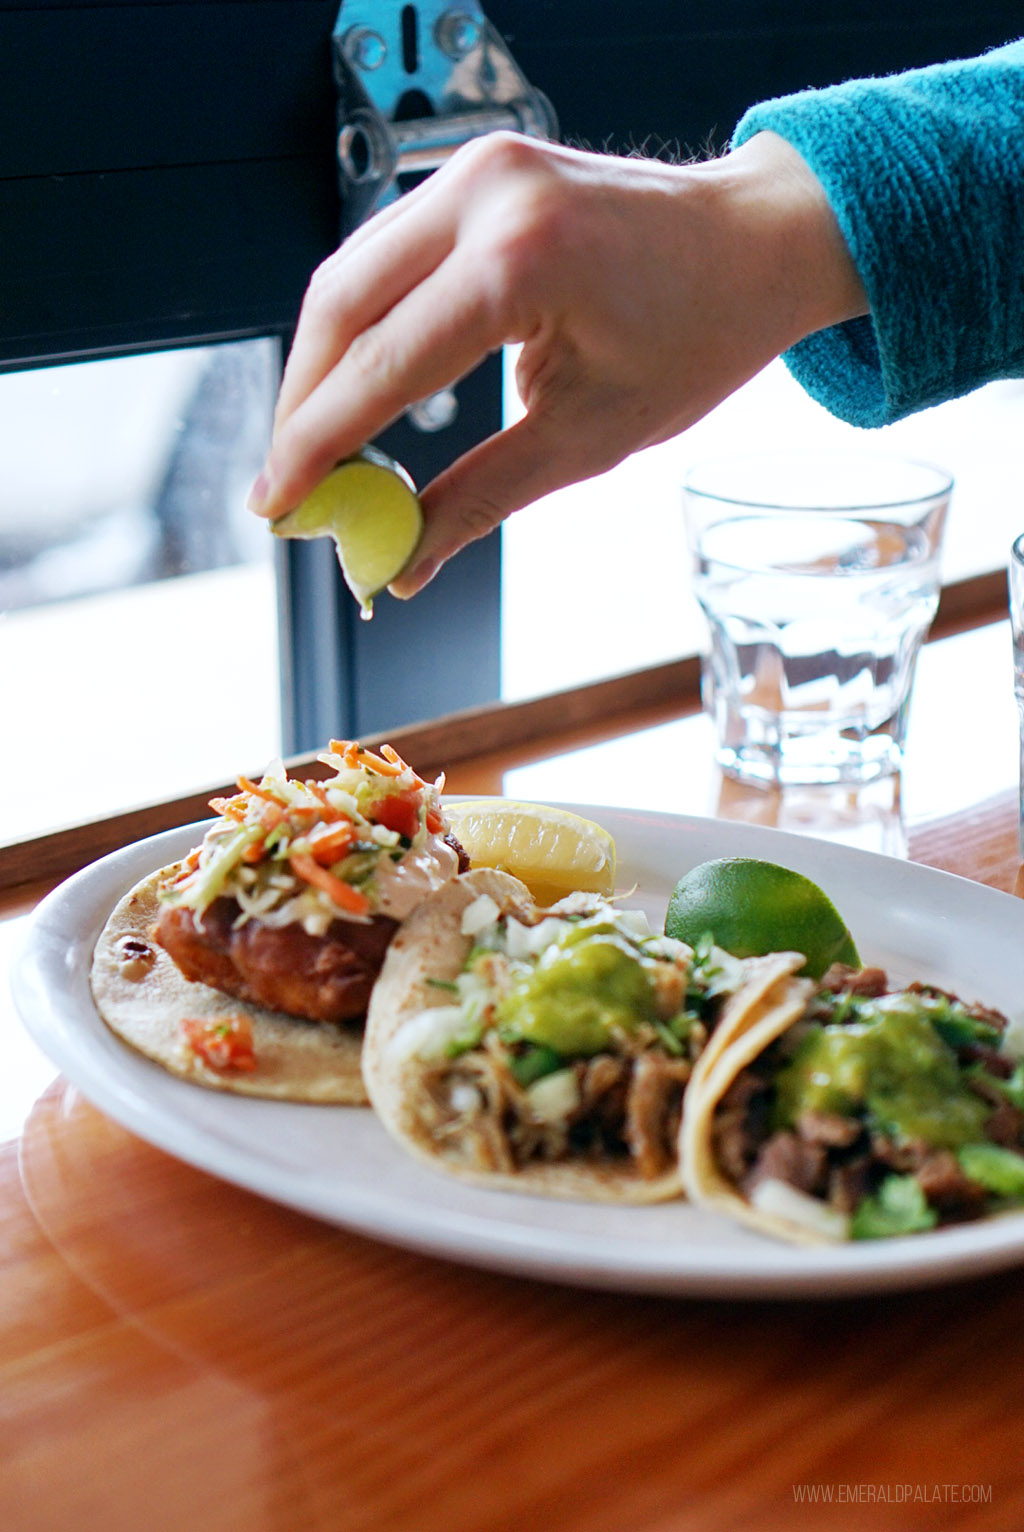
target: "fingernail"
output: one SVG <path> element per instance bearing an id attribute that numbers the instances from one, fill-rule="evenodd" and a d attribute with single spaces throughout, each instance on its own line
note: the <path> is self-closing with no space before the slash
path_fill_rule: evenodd
<path id="1" fill-rule="evenodd" d="M 399 599 L 409 599 L 416 594 L 434 578 L 441 566 L 441 560 L 428 558 L 409 570 L 403 572 L 396 582 L 389 586 L 390 592 Z"/>
<path id="2" fill-rule="evenodd" d="M 270 482 L 265 469 L 257 476 L 250 489 L 246 502 L 247 508 L 257 514 L 261 513 L 268 501 L 270 494 Z"/>

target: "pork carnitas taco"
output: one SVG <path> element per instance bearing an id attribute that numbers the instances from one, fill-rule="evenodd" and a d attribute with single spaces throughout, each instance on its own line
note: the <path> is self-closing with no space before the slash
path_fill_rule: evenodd
<path id="1" fill-rule="evenodd" d="M 399 924 L 422 900 L 469 864 L 447 827 L 440 802 L 440 783 L 427 784 L 387 745 L 378 756 L 352 742 L 338 741 L 321 758 L 333 771 L 322 780 L 295 780 L 275 766 L 257 784 L 241 776 L 235 795 L 211 801 L 218 817 L 185 860 L 152 875 L 121 899 L 99 939 L 92 964 L 92 989 L 101 1016 L 124 1040 L 177 1074 L 215 1088 L 295 1100 L 365 1102 L 360 1065 L 363 1017 L 388 944 Z"/>
<path id="2" fill-rule="evenodd" d="M 591 894 L 574 894 L 548 909 L 537 909 L 524 885 L 504 872 L 481 869 L 469 872 L 422 903 L 394 937 L 371 999 L 362 1064 L 371 1102 L 388 1130 L 415 1155 L 435 1167 L 484 1185 L 555 1196 L 629 1203 L 653 1202 L 681 1195 L 676 1143 L 682 1103 L 695 1063 L 705 1051 L 712 1057 L 765 986 L 778 978 L 777 966 L 735 959 L 709 945 L 699 951 L 651 932 L 645 916 Z"/>
<path id="3" fill-rule="evenodd" d="M 882 969 L 854 970 L 836 965 L 819 983 L 789 977 L 770 990 L 689 1095 L 680 1138 L 684 1183 L 691 1198 L 772 1236 L 807 1243 L 913 1234 L 1024 1205 L 1024 1065 L 1005 1046 L 1006 1017 L 922 982 L 892 989 Z"/>

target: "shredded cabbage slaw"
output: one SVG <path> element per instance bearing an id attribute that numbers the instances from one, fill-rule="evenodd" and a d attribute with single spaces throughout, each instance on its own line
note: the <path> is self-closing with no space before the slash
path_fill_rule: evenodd
<path id="1" fill-rule="evenodd" d="M 299 922 L 310 935 L 322 935 L 335 919 L 366 922 L 382 911 L 396 914 L 457 871 L 457 855 L 443 839 L 448 827 L 439 802 L 445 779 L 427 783 L 387 744 L 377 754 L 352 741 L 331 741 L 329 749 L 317 757 L 334 772 L 322 779 L 289 779 L 282 763 L 274 762 L 257 783 L 239 775 L 235 795 L 210 800 L 218 817 L 201 842 L 160 884 L 160 900 L 166 905 L 188 907 L 198 922 L 216 899 L 226 895 L 238 901 L 237 927 L 254 918 L 272 927 Z"/>

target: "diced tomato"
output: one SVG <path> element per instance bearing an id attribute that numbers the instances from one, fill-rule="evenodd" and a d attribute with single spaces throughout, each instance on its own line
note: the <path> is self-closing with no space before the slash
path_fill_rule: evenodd
<path id="1" fill-rule="evenodd" d="M 250 1018 L 242 1013 L 228 1017 L 214 1018 L 183 1018 L 181 1025 L 188 1045 L 194 1054 L 214 1070 L 249 1072 L 256 1068 L 256 1059 Z"/>
<path id="2" fill-rule="evenodd" d="M 425 814 L 425 824 L 428 831 L 434 835 L 444 829 L 444 819 L 440 809 L 433 807 L 428 807 Z"/>
<path id="3" fill-rule="evenodd" d="M 382 798 L 370 808 L 368 816 L 377 823 L 410 840 L 416 835 L 420 823 L 419 814 L 421 798 L 418 792 L 412 795 L 392 795 Z"/>

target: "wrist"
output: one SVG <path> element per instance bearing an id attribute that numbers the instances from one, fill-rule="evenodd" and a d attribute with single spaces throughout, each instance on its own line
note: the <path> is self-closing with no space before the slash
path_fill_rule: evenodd
<path id="1" fill-rule="evenodd" d="M 748 279 L 762 289 L 781 336 L 780 351 L 814 332 L 868 313 L 869 305 L 861 279 L 822 184 L 802 156 L 787 140 L 770 131 L 762 131 L 714 164 L 734 224 L 740 260 L 747 269 Z"/>

